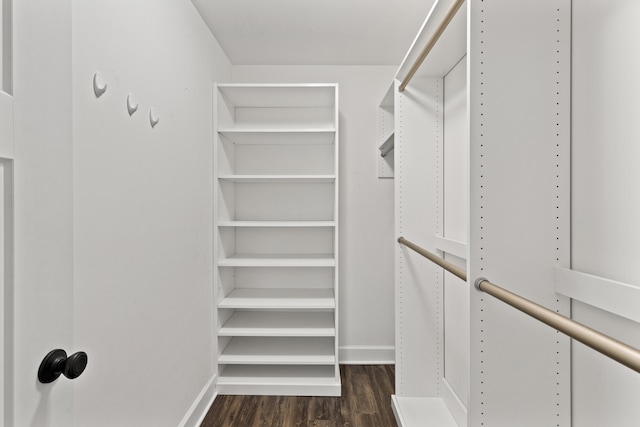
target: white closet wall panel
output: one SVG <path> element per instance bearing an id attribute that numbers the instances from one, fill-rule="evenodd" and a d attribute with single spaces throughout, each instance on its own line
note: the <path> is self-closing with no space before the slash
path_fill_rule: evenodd
<path id="1" fill-rule="evenodd" d="M 443 174 L 443 206 L 444 216 L 442 237 L 464 243 L 467 243 L 468 217 L 468 133 L 467 86 L 467 59 L 466 54 L 444 78 L 444 115 Z"/>
<path id="2" fill-rule="evenodd" d="M 438 231 L 445 239 L 459 242 L 465 245 L 468 240 L 468 136 L 467 57 L 465 54 L 443 79 L 444 87 L 444 133 L 442 153 L 442 174 L 443 178 L 442 205 L 443 223 Z M 461 404 L 466 408 L 468 400 L 469 374 L 469 300 L 470 288 L 467 283 L 452 275 L 444 274 L 444 379 Z M 466 253 L 455 256 L 443 250 L 445 259 L 466 270 Z M 449 407 L 454 406 L 448 402 Z"/>
<path id="3" fill-rule="evenodd" d="M 402 236 L 432 251 L 436 251 L 434 236 L 441 226 L 442 218 L 436 206 L 441 202 L 436 188 L 441 188 L 440 165 L 442 137 L 442 110 L 443 88 L 442 79 L 416 78 L 402 94 L 395 90 L 397 144 L 395 150 L 395 162 L 396 236 Z M 424 258 L 402 245 L 397 244 L 396 253 L 396 395 L 411 397 L 439 397 L 444 361 L 442 357 L 443 336 L 442 283 L 442 271 L 433 264 L 425 262 Z"/>
<path id="4" fill-rule="evenodd" d="M 638 121 L 640 90 L 640 57 L 638 53 L 640 2 L 628 0 L 602 1 L 580 0 L 573 2 L 573 9 L 572 200 L 572 269 L 628 284 L 627 290 L 640 292 L 640 273 L 637 267 L 640 254 L 640 195 L 639 191 L 640 171 L 637 165 L 640 160 L 640 126 Z M 575 426 L 584 427 L 611 425 L 626 427 L 636 426 L 640 417 L 640 408 L 637 403 L 640 392 L 640 375 L 578 344 L 573 344 L 573 406 Z M 576 299 L 573 303 L 573 317 L 633 346 L 640 347 L 640 325 L 636 322 L 583 303 Z M 624 294 L 619 294 L 613 286 L 607 293 L 608 301 L 629 300 Z"/>
<path id="5" fill-rule="evenodd" d="M 553 266 L 569 266 L 569 202 L 570 2 L 551 0 L 524 3 L 504 0 L 486 0 L 471 3 L 470 38 L 471 154 L 470 283 L 482 277 L 564 315 L 570 315 L 568 299 L 555 293 L 553 283 Z M 471 294 L 471 403 L 469 408 L 471 425 L 536 427 L 571 425 L 569 339 L 486 294 L 473 290 Z"/>

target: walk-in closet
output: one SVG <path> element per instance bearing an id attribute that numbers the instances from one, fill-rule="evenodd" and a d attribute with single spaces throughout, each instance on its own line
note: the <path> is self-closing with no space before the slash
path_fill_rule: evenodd
<path id="1" fill-rule="evenodd" d="M 325 0 L 321 2 L 278 0 L 56 0 L 0 0 L 0 425 L 7 427 L 247 427 L 259 426 L 464 427 L 634 427 L 640 426 L 640 224 L 640 78 L 640 3 L 636 0 Z"/>

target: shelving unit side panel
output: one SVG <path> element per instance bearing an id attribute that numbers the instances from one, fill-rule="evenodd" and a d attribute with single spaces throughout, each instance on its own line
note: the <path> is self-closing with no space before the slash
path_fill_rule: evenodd
<path id="1" fill-rule="evenodd" d="M 553 274 L 555 266 L 569 266 L 570 244 L 569 191 L 570 97 L 570 53 L 571 4 L 570 0 L 543 0 L 535 2 L 515 2 L 507 0 L 487 0 L 470 4 L 470 118 L 471 122 L 469 284 L 482 277 L 564 315 L 570 316 L 570 300 L 555 293 Z M 542 425 L 567 427 L 571 425 L 570 340 L 556 331 L 488 295 L 473 289 L 471 293 L 471 372 L 469 425 L 538 427 Z"/>
<path id="2" fill-rule="evenodd" d="M 216 129 L 222 129 L 227 127 L 231 127 L 235 122 L 235 107 L 231 101 L 225 95 L 221 85 L 217 84 L 216 87 L 216 93 L 214 98 L 216 101 L 216 108 L 215 115 Z"/>
<path id="3" fill-rule="evenodd" d="M 218 84 L 214 83 L 212 89 L 213 115 L 212 144 L 213 166 L 212 177 L 213 228 L 211 237 L 212 241 L 212 260 L 211 258 L 213 277 L 212 301 L 213 311 L 213 316 L 212 320 L 214 333 L 218 330 L 220 322 L 217 306 L 218 302 L 224 297 L 227 291 L 224 288 L 225 281 L 222 276 L 222 271 L 218 268 L 217 261 L 219 258 L 219 231 L 217 224 L 220 219 L 219 202 L 221 189 L 217 177 L 224 168 L 225 161 L 220 159 L 221 155 L 221 142 L 218 133 L 218 129 L 224 119 L 225 114 L 227 123 L 231 122 L 232 118 L 219 90 Z M 217 360 L 222 350 L 218 338 L 214 336 L 212 347 L 214 357 L 213 364 L 213 370 L 214 378 L 219 377 L 220 369 Z M 230 270 L 226 270 L 228 275 Z"/>
<path id="4" fill-rule="evenodd" d="M 442 139 L 442 113 L 443 91 L 441 79 L 425 79 L 415 78 L 403 93 L 396 92 L 395 204 L 396 237 L 402 236 L 435 253 L 435 236 L 439 217 L 435 208 L 438 199 L 439 173 L 434 166 Z M 406 247 L 396 243 L 396 392 L 397 396 L 428 397 L 438 397 L 443 374 L 442 283 L 442 270 Z"/>
<path id="5" fill-rule="evenodd" d="M 233 174 L 236 168 L 236 148 L 234 144 L 219 133 L 217 131 L 214 135 L 214 141 L 216 141 L 217 172 L 216 176 L 228 174 Z"/>
<path id="6" fill-rule="evenodd" d="M 334 348 L 335 366 L 334 373 L 337 383 L 340 383 L 339 355 L 340 337 L 339 333 L 340 317 L 340 306 L 339 302 L 340 294 L 340 194 L 340 131 L 339 90 L 339 86 L 337 83 L 334 88 L 334 109 L 333 116 L 334 126 L 336 130 L 333 148 L 334 152 L 333 157 L 333 174 L 335 175 L 333 201 L 333 219 L 335 222 L 333 248 L 333 252 L 335 260 L 335 266 L 333 270 L 333 291 L 335 300 L 334 319 L 334 323 L 336 331 L 334 342 Z"/>
<path id="7" fill-rule="evenodd" d="M 216 224 L 220 221 L 231 221 L 236 219 L 236 188 L 233 182 L 219 179 L 215 179 L 214 186 L 217 206 L 214 206 Z M 216 175 L 217 177 L 221 175 Z"/>

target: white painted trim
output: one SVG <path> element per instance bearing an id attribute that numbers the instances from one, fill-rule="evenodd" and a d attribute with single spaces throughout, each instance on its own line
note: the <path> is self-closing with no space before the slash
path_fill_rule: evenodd
<path id="1" fill-rule="evenodd" d="M 445 386 L 441 388 L 443 401 L 459 427 L 467 427 L 468 424 L 467 419 L 467 410 L 465 406 L 451 386 L 445 378 L 442 378 L 442 384 Z"/>
<path id="2" fill-rule="evenodd" d="M 439 236 L 435 236 L 435 245 L 437 249 L 446 253 L 456 256 L 465 260 L 467 259 L 467 244 L 458 241 L 445 238 Z"/>
<path id="3" fill-rule="evenodd" d="M 395 364 L 395 346 L 341 346 L 339 349 L 339 364 Z"/>
<path id="4" fill-rule="evenodd" d="M 556 292 L 590 305 L 640 323 L 640 313 L 638 309 L 640 305 L 640 287 L 564 268 L 556 268 L 554 274 Z"/>
<path id="5" fill-rule="evenodd" d="M 215 385 L 217 377 L 215 374 L 209 380 L 196 399 L 188 411 L 179 425 L 179 427 L 196 427 L 200 426 L 210 407 L 218 394 Z"/>

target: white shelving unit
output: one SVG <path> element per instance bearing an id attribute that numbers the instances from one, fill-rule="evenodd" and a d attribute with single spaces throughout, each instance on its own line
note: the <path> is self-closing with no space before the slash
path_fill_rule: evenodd
<path id="1" fill-rule="evenodd" d="M 268 85 L 219 84 L 216 88 L 215 150 L 216 154 L 215 187 L 215 246 L 214 250 L 218 383 L 218 392 L 229 394 L 309 395 L 340 396 L 341 390 L 337 352 L 338 304 L 338 88 L 335 84 Z"/>

